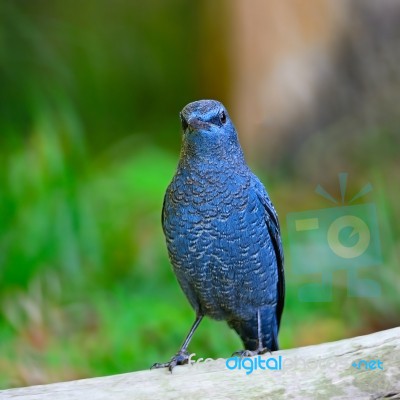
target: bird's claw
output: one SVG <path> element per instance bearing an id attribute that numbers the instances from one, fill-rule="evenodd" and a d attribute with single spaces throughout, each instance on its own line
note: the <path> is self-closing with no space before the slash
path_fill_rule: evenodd
<path id="1" fill-rule="evenodd" d="M 258 355 L 264 354 L 268 352 L 271 354 L 272 354 L 271 350 L 266 347 L 265 347 L 254 350 L 241 350 L 237 351 L 232 354 L 232 357 L 241 357 L 239 358 L 248 357 L 252 357 Z"/>
<path id="2" fill-rule="evenodd" d="M 152 369 L 163 368 L 168 367 L 169 371 L 172 372 L 173 368 L 178 365 L 184 365 L 188 363 L 189 359 L 190 356 L 188 352 L 179 352 L 175 355 L 174 355 L 170 361 L 165 363 L 156 363 L 152 365 L 150 369 Z"/>

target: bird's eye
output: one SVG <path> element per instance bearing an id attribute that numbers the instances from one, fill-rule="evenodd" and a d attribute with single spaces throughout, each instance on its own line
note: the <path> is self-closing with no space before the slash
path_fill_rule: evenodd
<path id="1" fill-rule="evenodd" d="M 180 116 L 182 128 L 185 132 L 186 128 L 187 130 L 188 124 L 186 120 L 182 114 L 181 112 L 180 115 Z"/>
<path id="2" fill-rule="evenodd" d="M 220 120 L 222 124 L 225 124 L 226 122 L 226 115 L 224 111 L 221 111 L 220 116 Z"/>

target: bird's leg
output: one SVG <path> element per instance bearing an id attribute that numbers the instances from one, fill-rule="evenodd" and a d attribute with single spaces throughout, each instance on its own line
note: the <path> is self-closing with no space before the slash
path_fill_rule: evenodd
<path id="1" fill-rule="evenodd" d="M 267 347 L 263 347 L 262 342 L 262 333 L 261 322 L 260 309 L 258 309 L 257 312 L 258 331 L 258 347 L 255 355 L 259 354 L 263 354 L 267 352 L 271 353 L 271 352 Z"/>
<path id="2" fill-rule="evenodd" d="M 267 348 L 262 346 L 262 333 L 261 320 L 260 311 L 258 308 L 257 313 L 257 326 L 258 342 L 258 346 L 256 350 L 243 350 L 237 351 L 232 354 L 232 356 L 247 357 L 251 357 L 268 352 L 271 353 L 270 349 Z"/>
<path id="3" fill-rule="evenodd" d="M 193 335 L 200 323 L 204 315 L 196 315 L 196 319 L 191 328 L 186 338 L 179 351 L 172 358 L 169 362 L 163 363 L 156 363 L 152 365 L 151 369 L 168 367 L 169 371 L 172 372 L 172 369 L 177 365 L 182 365 L 187 364 L 190 356 L 188 352 L 187 353 L 187 348 L 191 340 Z"/>

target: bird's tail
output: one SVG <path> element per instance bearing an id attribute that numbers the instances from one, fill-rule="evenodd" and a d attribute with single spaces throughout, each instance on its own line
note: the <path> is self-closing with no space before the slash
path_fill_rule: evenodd
<path id="1" fill-rule="evenodd" d="M 264 307 L 260 309 L 261 337 L 261 347 L 266 348 L 271 351 L 275 351 L 279 349 L 278 340 L 278 324 L 276 316 L 276 311 L 274 307 Z M 236 331 L 241 338 L 246 350 L 250 350 L 255 351 L 260 347 L 258 341 L 258 316 L 256 310 L 254 317 L 249 319 L 233 320 L 228 321 L 229 326 Z"/>

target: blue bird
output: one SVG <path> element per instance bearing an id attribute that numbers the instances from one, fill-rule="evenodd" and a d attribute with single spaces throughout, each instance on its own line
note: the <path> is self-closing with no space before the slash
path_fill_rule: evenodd
<path id="1" fill-rule="evenodd" d="M 284 303 L 284 283 L 283 254 L 278 217 L 273 205 L 263 185 L 246 164 L 235 128 L 224 106 L 216 100 L 201 100 L 187 104 L 180 114 L 183 133 L 182 146 L 177 171 L 166 191 L 162 213 L 162 224 L 170 259 L 178 281 L 196 314 L 196 319 L 178 353 L 168 362 L 154 364 L 152 368 L 168 367 L 171 372 L 175 366 L 187 363 L 189 358 L 187 348 L 194 333 L 204 316 L 226 321 L 241 337 L 245 349 L 234 354 L 250 356 L 278 349 L 278 334 Z"/>

